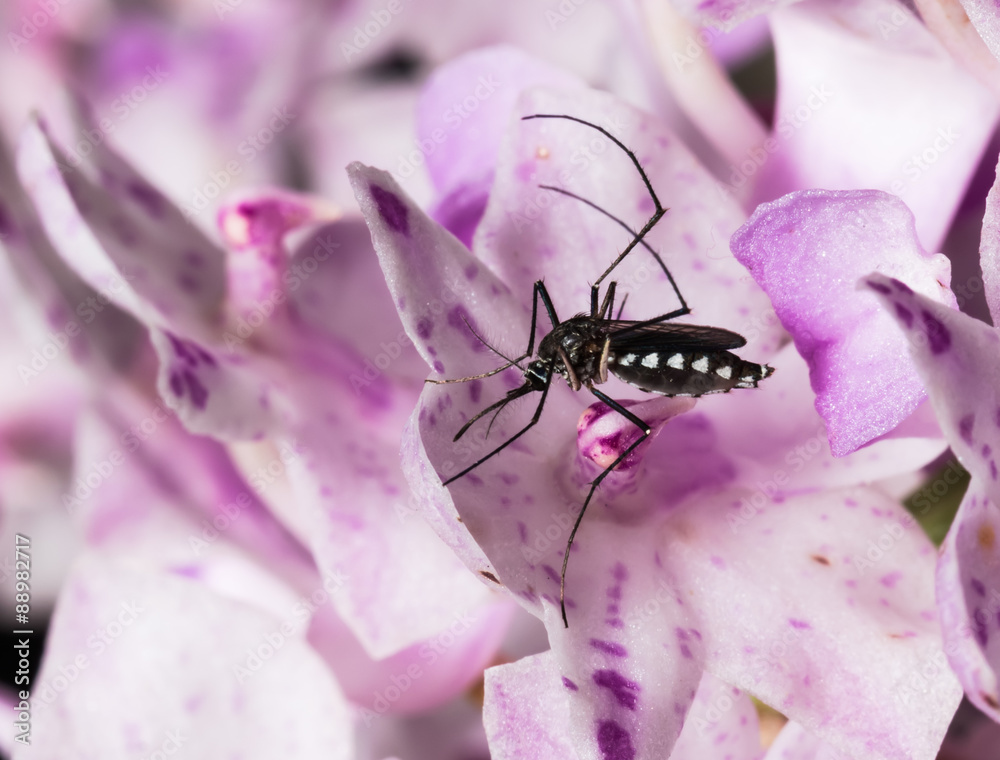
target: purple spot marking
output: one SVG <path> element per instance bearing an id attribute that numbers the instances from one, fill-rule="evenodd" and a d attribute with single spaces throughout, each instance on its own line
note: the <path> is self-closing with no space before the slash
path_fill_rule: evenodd
<path id="1" fill-rule="evenodd" d="M 891 281 L 894 286 L 901 292 L 909 294 L 913 293 L 912 289 L 904 283 L 894 278 Z"/>
<path id="2" fill-rule="evenodd" d="M 559 584 L 560 582 L 560 577 L 558 573 L 551 566 L 546 564 L 541 567 L 546 574 L 554 583 Z"/>
<path id="3" fill-rule="evenodd" d="M 175 371 L 170 373 L 169 382 L 170 387 L 175 396 L 180 397 L 183 395 L 183 384 L 182 379 L 179 373 Z"/>
<path id="4" fill-rule="evenodd" d="M 788 621 L 790 625 L 794 628 L 799 629 L 811 629 L 811 625 L 807 622 L 795 619 L 789 619 Z"/>
<path id="5" fill-rule="evenodd" d="M 887 295 L 891 293 L 891 289 L 887 286 L 881 283 L 873 282 L 869 281 L 867 284 L 871 289 L 883 294 Z"/>
<path id="6" fill-rule="evenodd" d="M 518 520 L 517 525 L 520 539 L 522 543 L 527 543 L 527 537 L 528 533 L 526 524 Z"/>
<path id="7" fill-rule="evenodd" d="M 136 202 L 143 206 L 150 215 L 156 217 L 162 217 L 165 205 L 163 197 L 153 188 L 143 183 L 132 180 L 127 187 L 127 191 Z"/>
<path id="8" fill-rule="evenodd" d="M 593 648 L 606 654 L 617 657 L 627 657 L 627 651 L 620 643 L 593 638 L 589 642 Z"/>
<path id="9" fill-rule="evenodd" d="M 981 452 L 981 456 L 986 459 L 991 453 L 991 447 L 988 445 L 983 445 Z"/>
<path id="10" fill-rule="evenodd" d="M 895 308 L 897 316 L 902 320 L 908 329 L 911 329 L 913 325 L 913 315 L 911 311 L 900 303 L 896 303 Z"/>
<path id="11" fill-rule="evenodd" d="M 880 583 L 888 588 L 894 588 L 898 582 L 903 576 L 902 572 L 898 571 L 894 571 L 880 578 Z"/>
<path id="12" fill-rule="evenodd" d="M 429 318 L 424 317 L 418 320 L 415 328 L 417 336 L 423 340 L 428 340 L 432 333 L 433 323 Z"/>
<path id="13" fill-rule="evenodd" d="M 985 596 L 985 587 L 983 583 L 977 579 L 973 578 L 970 581 L 970 585 L 977 594 L 981 596 Z"/>
<path id="14" fill-rule="evenodd" d="M 622 582 L 628 579 L 628 573 L 625 565 L 618 561 L 612 571 L 612 575 L 617 582 Z"/>
<path id="15" fill-rule="evenodd" d="M 986 647 L 988 640 L 988 634 L 986 622 L 987 618 L 981 609 L 977 607 L 974 611 L 972 618 L 972 622 L 976 635 L 981 647 Z"/>
<path id="16" fill-rule="evenodd" d="M 959 422 L 959 432 L 962 439 L 967 445 L 972 445 L 972 432 L 975 420 L 975 415 L 970 413 L 961 418 Z"/>
<path id="17" fill-rule="evenodd" d="M 630 681 L 615 670 L 597 670 L 593 676 L 593 680 L 596 685 L 610 690 L 619 704 L 630 710 L 635 710 L 640 686 L 634 682 Z"/>
<path id="18" fill-rule="evenodd" d="M 951 344 L 951 336 L 944 324 L 928 311 L 922 310 L 921 314 L 928 339 L 931 352 L 935 355 L 941 354 L 949 349 Z"/>
<path id="19" fill-rule="evenodd" d="M 515 484 L 519 481 L 519 477 L 515 473 L 501 472 L 499 475 L 500 480 L 506 485 L 510 486 Z"/>
<path id="20" fill-rule="evenodd" d="M 563 675 L 562 680 L 563 684 L 569 689 L 574 691 L 578 691 L 578 686 L 571 680 Z"/>
<path id="21" fill-rule="evenodd" d="M 479 270 L 478 266 L 474 264 L 471 264 L 465 268 L 464 273 L 467 279 L 471 281 L 475 279 L 478 274 Z"/>
<path id="22" fill-rule="evenodd" d="M 693 659 L 693 656 L 690 650 L 686 644 L 681 644 L 680 651 L 683 657 L 687 659 Z"/>
<path id="23" fill-rule="evenodd" d="M 182 374 L 191 396 L 191 400 L 195 407 L 200 410 L 204 410 L 209 395 L 207 390 L 194 373 L 184 370 Z"/>
<path id="24" fill-rule="evenodd" d="M 196 278 L 186 272 L 179 275 L 177 281 L 183 291 L 190 293 L 196 293 L 199 289 L 199 284 Z"/>
<path id="25" fill-rule="evenodd" d="M 468 385 L 470 398 L 473 403 L 478 403 L 481 397 L 483 384 L 481 380 L 473 380 Z"/>
<path id="26" fill-rule="evenodd" d="M 991 477 L 994 481 L 998 479 L 998 471 L 996 463 L 994 460 L 990 460 L 990 465 Z"/>
<path id="27" fill-rule="evenodd" d="M 606 594 L 608 597 L 617 600 L 621 600 L 622 594 L 620 586 L 615 586 L 607 589 Z"/>
<path id="28" fill-rule="evenodd" d="M 604 760 L 633 760 L 636 755 L 636 751 L 632 743 L 630 735 L 624 728 L 614 721 L 607 720 L 599 722 L 597 733 L 597 743 Z"/>
<path id="29" fill-rule="evenodd" d="M 369 188 L 381 216 L 389 227 L 409 238 L 408 210 L 401 200 L 394 194 L 374 184 L 370 184 Z"/>
<path id="30" fill-rule="evenodd" d="M 436 360 L 433 365 L 435 371 L 440 374 L 445 374 L 445 368 L 443 364 L 440 360 Z"/>
<path id="31" fill-rule="evenodd" d="M 683 629 L 678 627 L 679 628 L 675 628 L 675 633 L 679 641 L 685 641 L 689 640 L 689 636 L 688 632 Z"/>
<path id="32" fill-rule="evenodd" d="M 620 618 L 614 617 L 616 618 L 608 618 L 604 621 L 606 625 L 615 629 L 622 629 L 624 626 L 624 622 Z"/>

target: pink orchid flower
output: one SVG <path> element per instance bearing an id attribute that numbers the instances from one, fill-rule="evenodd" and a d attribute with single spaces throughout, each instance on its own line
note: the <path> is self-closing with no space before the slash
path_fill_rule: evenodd
<path id="1" fill-rule="evenodd" d="M 879 758 L 934 757 L 961 694 L 953 675 L 944 672 L 939 690 L 924 694 L 901 680 L 943 651 L 933 594 L 933 547 L 898 502 L 870 484 L 926 464 L 941 453 L 944 443 L 928 412 L 898 403 L 898 419 L 907 421 L 862 450 L 833 457 L 802 359 L 774 317 L 768 299 L 734 260 L 725 242 L 746 218 L 676 138 L 654 119 L 602 94 L 578 90 L 530 89 L 479 118 L 492 125 L 485 145 L 459 133 L 443 144 L 437 167 L 470 166 L 469 176 L 493 178 L 481 222 L 456 225 L 456 231 L 474 230 L 471 252 L 411 202 L 387 173 L 354 164 L 350 174 L 401 318 L 436 380 L 488 373 L 527 347 L 533 282 L 543 280 L 560 317 L 588 308 L 592 283 L 632 237 L 590 205 L 539 186 L 561 186 L 638 229 L 653 211 L 650 196 L 629 158 L 593 129 L 564 120 L 519 121 L 530 114 L 565 114 L 603 126 L 634 151 L 669 212 L 647 238 L 665 257 L 698 322 L 753 335 L 743 356 L 777 369 L 758 389 L 699 399 L 694 410 L 617 385 L 613 397 L 644 402 L 629 408 L 660 428 L 656 440 L 603 482 L 576 537 L 566 576 L 568 630 L 560 617 L 560 571 L 567 540 L 589 485 L 636 427 L 622 419 L 615 434 L 589 434 L 609 416 L 587 410 L 590 400 L 552 382 L 537 424 L 501 452 L 444 488 L 441 484 L 526 427 L 539 400 L 471 430 L 471 442 L 452 440 L 464 423 L 524 380 L 516 370 L 468 383 L 426 386 L 405 436 L 404 469 L 438 533 L 485 582 L 502 588 L 545 623 L 552 649 L 528 662 L 495 668 L 488 681 L 486 719 L 492 745 L 510 756 L 548 756 L 553 747 L 570 747 L 582 757 L 633 758 L 667 754 L 676 744 L 706 672 L 769 703 L 838 751 Z M 629 295 L 624 317 L 637 320 L 674 308 L 676 299 L 666 278 L 639 249 L 612 276 Z M 429 102 L 467 86 L 492 65 L 516 82 L 502 55 L 459 62 L 424 95 Z M 814 231 L 831 250 L 846 250 L 835 234 L 849 208 L 835 212 Z M 427 308 L 444 286 L 459 295 L 459 303 L 441 315 Z M 925 256 L 914 246 L 899 250 L 903 268 L 926 271 Z M 476 204 L 459 199 L 434 211 L 447 222 Z M 560 712 L 538 715 L 538 688 Z M 815 264 L 817 278 L 836 266 L 835 256 Z M 522 731 L 521 715 L 534 715 L 531 732 Z M 541 313 L 536 341 L 551 328 Z M 422 123 L 422 135 L 433 135 L 433 121 Z M 931 272 L 947 279 L 939 258 Z M 577 446 L 570 432 L 580 422 Z"/>

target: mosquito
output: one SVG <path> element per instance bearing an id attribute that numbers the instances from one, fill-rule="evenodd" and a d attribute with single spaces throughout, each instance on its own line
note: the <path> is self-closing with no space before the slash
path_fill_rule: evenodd
<path id="1" fill-rule="evenodd" d="M 535 392 L 542 393 L 529 424 L 507 440 L 442 484 L 450 485 L 504 450 L 538 423 L 554 376 L 559 374 L 575 392 L 584 388 L 639 429 L 640 435 L 592 481 L 565 548 L 560 579 L 560 603 L 563 625 L 568 628 L 565 594 L 568 563 L 574 539 L 595 492 L 603 480 L 652 433 L 649 424 L 594 386 L 604 384 L 611 374 L 642 391 L 667 396 L 697 396 L 753 387 L 774 372 L 773 367 L 747 362 L 729 351 L 746 345 L 744 337 L 722 328 L 669 323 L 691 312 L 666 264 L 644 239 L 666 213 L 635 153 L 606 129 L 587 120 L 564 114 L 533 114 L 522 119 L 560 119 L 580 123 L 606 136 L 627 155 L 639 174 L 654 205 L 654 212 L 638 232 L 598 205 L 563 188 L 547 185 L 539 187 L 576 199 L 616 222 L 634 237 L 591 286 L 590 312 L 560 321 L 543 281 L 535 281 L 528 345 L 524 353 L 512 360 L 484 343 L 507 362 L 500 367 L 478 375 L 450 380 L 427 380 L 432 383 L 459 383 L 490 377 L 515 366 L 523 373 L 524 383 L 468 420 L 453 438 L 457 442 L 479 419 L 495 411 L 489 426 L 509 403 Z M 613 317 L 617 282 L 609 280 L 602 299 L 600 286 L 639 244 L 652 255 L 670 283 L 681 306 L 647 320 L 621 320 L 624 297 L 617 317 Z M 539 300 L 553 328 L 540 341 L 535 355 L 535 342 Z"/>

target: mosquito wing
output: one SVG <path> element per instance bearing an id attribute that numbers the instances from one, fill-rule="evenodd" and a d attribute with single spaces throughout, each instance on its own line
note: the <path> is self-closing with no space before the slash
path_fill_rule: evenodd
<path id="1" fill-rule="evenodd" d="M 741 347 L 746 344 L 746 340 L 738 334 L 721 328 L 685 324 L 667 323 L 645 324 L 635 321 L 609 320 L 607 324 L 611 350 L 616 352 L 629 351 L 640 353 L 651 351 L 723 351 Z"/>

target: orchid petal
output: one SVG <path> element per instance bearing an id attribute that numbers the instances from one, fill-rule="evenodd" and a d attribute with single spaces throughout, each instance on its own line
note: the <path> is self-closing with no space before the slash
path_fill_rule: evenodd
<path id="1" fill-rule="evenodd" d="M 678 591 L 691 607 L 705 638 L 706 669 L 731 684 L 745 689 L 848 755 L 897 760 L 934 757 L 961 696 L 959 687 L 949 670 L 935 664 L 930 689 L 923 674 L 928 663 L 939 663 L 943 652 L 932 589 L 935 550 L 913 518 L 896 503 L 871 488 L 794 495 L 760 508 L 748 503 L 745 491 L 729 491 L 679 510 L 665 523 L 669 544 L 663 551 L 664 565 L 678 577 Z M 766 590 L 780 587 L 780 596 Z M 731 530 L 718 529 L 725 521 Z"/>
<path id="2" fill-rule="evenodd" d="M 782 729 L 762 760 L 840 760 L 841 754 L 835 749 L 794 721 L 789 721 Z"/>
<path id="3" fill-rule="evenodd" d="M 961 682 L 971 702 L 995 721 L 1000 722 L 1000 688 L 997 683 L 1000 666 L 1000 553 L 997 546 L 997 536 L 1000 531 L 1000 510 L 987 494 L 988 490 L 982 481 L 973 479 L 942 547 L 937 576 L 937 591 L 949 663 Z"/>
<path id="4" fill-rule="evenodd" d="M 844 456 L 892 429 L 913 412 L 925 395 L 906 350 L 906 342 L 891 325 L 891 319 L 855 288 L 856 279 L 874 268 L 908 280 L 910 286 L 943 302 L 954 303 L 954 297 L 944 284 L 950 279 L 950 264 L 944 255 L 929 256 L 917 241 L 911 213 L 900 200 L 879 191 L 811 191 L 792 193 L 776 201 L 761 205 L 731 240 L 735 254 L 768 293 L 781 322 L 792 335 L 798 350 L 810 365 L 810 382 L 817 395 L 816 408 L 827 424 L 833 455 Z"/>
<path id="5" fill-rule="evenodd" d="M 985 294 L 994 325 L 1000 325 L 1000 176 L 999 174 L 986 199 L 986 208 L 983 220 L 980 247 L 980 263 Z"/>
<path id="6" fill-rule="evenodd" d="M 21 175 L 53 243 L 66 261 L 93 287 L 142 320 L 163 327 L 172 325 L 194 336 L 205 337 L 220 320 L 225 290 L 224 256 L 221 250 L 184 218 L 182 213 L 104 144 L 97 146 L 84 165 L 62 173 L 70 163 L 65 153 L 51 141 L 42 124 L 31 124 L 23 139 L 19 161 Z"/>
<path id="7" fill-rule="evenodd" d="M 912 11 L 894 0 L 853 0 L 843 3 L 802 2 L 771 14 L 779 72 L 779 98 L 775 115 L 775 133 L 755 157 L 734 169 L 734 176 L 745 182 L 747 164 L 755 174 L 763 160 L 756 197 L 768 201 L 791 191 L 817 187 L 830 190 L 879 189 L 899 195 L 914 212 L 918 239 L 928 250 L 938 250 L 1000 113 L 994 96 L 953 59 Z M 850 150 L 834 150 L 835 145 L 850 145 Z"/>
<path id="8" fill-rule="evenodd" d="M 990 499 L 995 504 L 1000 503 L 1000 476 L 997 459 L 1000 454 L 1000 372 L 1000 333 L 990 326 L 914 292 L 903 282 L 874 273 L 862 280 L 864 291 L 873 292 L 902 330 L 916 366 L 924 380 L 945 436 L 964 467 L 984 484 Z"/>
<path id="9" fill-rule="evenodd" d="M 442 201 L 432 215 L 470 247 L 475 226 L 483 214 L 493 181 L 502 139 L 506 132 L 520 92 L 527 87 L 544 85 L 567 88 L 583 88 L 583 81 L 513 47 L 495 46 L 466 53 L 438 68 L 425 85 L 417 107 L 418 139 L 421 151 L 425 153 L 428 171 Z"/>
<path id="10" fill-rule="evenodd" d="M 198 582 L 179 575 L 152 572 L 137 562 L 110 561 L 90 556 L 78 564 L 63 593 L 50 630 L 44 663 L 33 695 L 33 741 L 22 753 L 24 757 L 59 757 L 71 746 L 79 753 L 103 757 L 123 757 L 160 751 L 171 753 L 180 748 L 191 756 L 208 758 L 236 750 L 248 759 L 279 756 L 347 758 L 351 756 L 349 713 L 338 686 L 300 635 L 281 634 L 282 619 L 211 592 Z M 252 654 L 264 645 L 271 656 L 263 663 Z M 264 713 L 274 719 L 264 722 L 247 719 Z M 93 731 L 96 722 L 105 728 Z"/>

